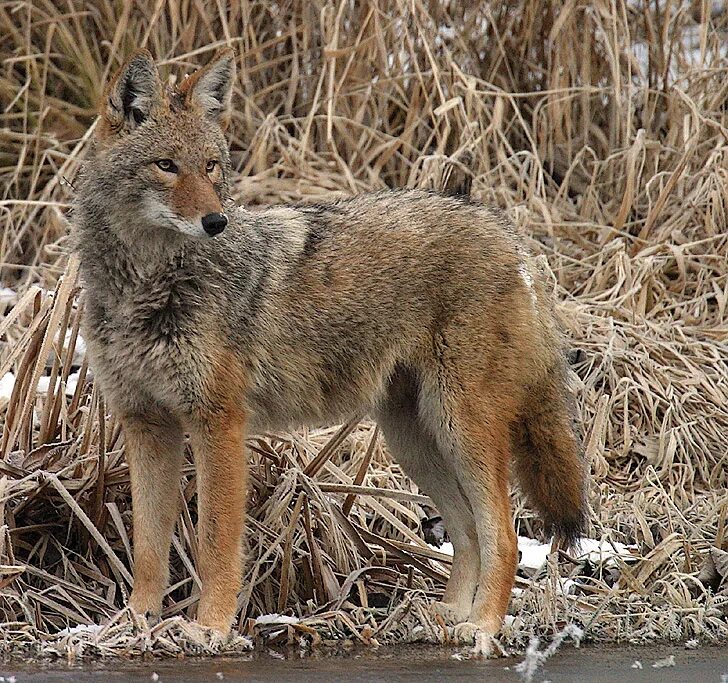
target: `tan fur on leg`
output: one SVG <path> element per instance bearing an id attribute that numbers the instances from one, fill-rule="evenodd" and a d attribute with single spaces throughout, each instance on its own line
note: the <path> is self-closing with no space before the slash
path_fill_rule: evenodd
<path id="1" fill-rule="evenodd" d="M 178 510 L 179 481 L 183 452 L 181 426 L 172 416 L 159 409 L 150 408 L 143 416 L 135 415 L 122 418 L 126 447 L 126 454 L 131 480 L 133 512 L 134 584 L 129 606 L 137 613 L 157 617 L 161 614 L 162 595 L 168 581 L 169 551 L 173 529 Z"/>
<path id="2" fill-rule="evenodd" d="M 442 601 L 434 605 L 435 610 L 447 621 L 454 623 L 464 621 L 469 615 L 480 572 L 480 558 L 477 533 L 473 512 L 462 488 L 458 482 L 454 467 L 427 429 L 421 415 L 419 378 L 413 370 L 403 368 L 390 379 L 386 395 L 377 408 L 377 419 L 383 430 L 390 451 L 406 472 L 435 502 L 448 530 L 454 551 L 451 572 Z"/>
<path id="3" fill-rule="evenodd" d="M 248 466 L 244 445 L 244 416 L 239 412 L 216 415 L 192 437 L 194 446 L 198 481 L 198 519 L 199 568 L 202 584 L 202 592 L 196 620 L 202 625 L 227 634 L 233 619 L 241 580 L 242 562 L 242 539 L 246 499 Z"/>
<path id="4" fill-rule="evenodd" d="M 474 401 L 470 400 L 457 406 L 458 441 L 460 445 L 459 468 L 460 479 L 475 514 L 480 550 L 481 568 L 478 587 L 468 621 L 490 636 L 496 634 L 500 628 L 509 603 L 517 565 L 517 541 L 511 516 L 508 478 L 510 454 L 509 420 L 506 415 L 493 416 L 483 409 L 474 409 Z"/>
<path id="5" fill-rule="evenodd" d="M 197 619 L 200 624 L 226 635 L 230 629 L 235 612 L 242 573 L 242 543 L 247 493 L 248 463 L 245 448 L 246 413 L 241 406 L 245 382 L 244 373 L 232 355 L 223 352 L 216 360 L 211 408 L 197 416 L 191 437 L 196 461 L 198 492 L 198 563 L 202 584 L 202 592 L 198 608 Z"/>

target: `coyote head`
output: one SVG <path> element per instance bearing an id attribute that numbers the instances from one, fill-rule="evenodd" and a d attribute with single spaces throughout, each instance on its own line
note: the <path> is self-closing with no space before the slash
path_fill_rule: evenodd
<path id="1" fill-rule="evenodd" d="M 223 211 L 223 203 L 230 198 L 230 181 L 231 169 L 227 144 L 223 132 L 228 120 L 235 65 L 233 50 L 227 49 L 218 53 L 211 62 L 183 80 L 177 88 L 164 88 L 149 52 L 141 49 L 131 56 L 109 82 L 103 95 L 96 135 L 96 154 L 85 170 L 83 194 L 92 196 L 96 212 L 103 210 L 107 215 L 108 223 L 116 230 L 133 229 L 136 240 L 154 232 L 156 237 L 169 231 L 200 238 L 216 235 L 227 226 L 227 218 Z"/>

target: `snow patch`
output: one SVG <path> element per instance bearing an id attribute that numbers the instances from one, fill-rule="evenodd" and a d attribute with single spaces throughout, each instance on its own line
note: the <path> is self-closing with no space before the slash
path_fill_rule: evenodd
<path id="1" fill-rule="evenodd" d="M 599 563 L 607 561 L 613 561 L 614 557 L 619 557 L 623 559 L 633 559 L 638 549 L 636 545 L 626 545 L 618 542 L 610 541 L 599 541 L 592 539 L 583 538 L 578 541 L 577 550 L 577 559 L 587 558 L 591 563 Z"/>
<path id="2" fill-rule="evenodd" d="M 441 553 L 452 556 L 455 552 L 453 549 L 452 544 L 449 540 L 447 543 L 443 543 L 438 549 Z"/>
<path id="3" fill-rule="evenodd" d="M 626 545 L 618 542 L 606 541 L 600 541 L 593 539 L 583 538 L 578 540 L 574 554 L 575 559 L 588 560 L 595 564 L 614 565 L 616 556 L 625 560 L 635 559 L 637 551 L 637 545 Z M 537 540 L 522 536 L 518 536 L 518 549 L 521 556 L 519 567 L 528 570 L 528 575 L 533 575 L 545 565 L 548 557 L 552 550 L 552 542 L 541 543 Z M 428 544 L 431 549 L 444 554 L 452 556 L 454 552 L 452 543 L 447 542 L 439 546 Z M 561 579 L 560 588 L 563 593 L 568 595 L 572 592 L 575 585 L 574 581 L 570 579 Z"/>
<path id="4" fill-rule="evenodd" d="M 104 626 L 96 624 L 80 624 L 76 626 L 64 629 L 58 632 L 57 636 L 75 635 L 87 633 L 92 634 L 99 633 Z"/>
<path id="5" fill-rule="evenodd" d="M 454 552 L 453 546 L 451 542 L 444 542 L 441 546 L 437 546 L 432 544 L 427 544 L 431 549 L 444 554 L 448 555 L 453 556 Z"/>
<path id="6" fill-rule="evenodd" d="M 273 613 L 271 614 L 262 615 L 256 618 L 255 625 L 282 624 L 296 624 L 300 622 L 299 618 L 294 616 L 290 616 Z"/>
<path id="7" fill-rule="evenodd" d="M 558 590 L 564 595 L 569 595 L 574 593 L 576 589 L 577 584 L 573 579 L 567 578 L 559 577 L 558 582 Z"/>
<path id="8" fill-rule="evenodd" d="M 83 337 L 79 334 L 78 334 L 75 342 L 72 359 L 72 366 L 80 366 L 83 362 L 86 352 L 86 343 Z M 72 330 L 67 329 L 65 333 L 62 348 L 62 352 L 67 352 L 71 342 Z M 46 367 L 50 368 L 53 364 L 55 356 L 55 351 L 51 350 L 46 360 Z M 55 344 L 59 343 L 60 334 L 57 334 L 55 338 Z"/>
<path id="9" fill-rule="evenodd" d="M 0 402 L 10 400 L 15 383 L 15 377 L 13 373 L 8 372 L 0 378 Z"/>
<path id="10" fill-rule="evenodd" d="M 534 569 L 540 569 L 546 562 L 548 555 L 551 551 L 551 542 L 544 544 L 539 543 L 537 540 L 519 536 L 518 539 L 518 549 L 521 554 L 521 559 L 518 566 Z"/>
<path id="11" fill-rule="evenodd" d="M 0 287 L 0 306 L 4 306 L 13 305 L 17 302 L 18 295 L 16 291 L 10 288 Z"/>
<path id="12" fill-rule="evenodd" d="M 603 563 L 607 565 L 614 564 L 614 558 L 619 557 L 623 559 L 634 559 L 637 549 L 637 545 L 626 545 L 618 542 L 606 541 L 599 541 L 594 539 L 580 538 L 576 545 L 575 558 L 582 560 L 586 559 L 595 564 Z M 519 566 L 535 570 L 539 569 L 545 564 L 552 547 L 551 542 L 542 545 L 537 540 L 518 536 L 518 548 L 521 553 L 521 559 Z M 562 586 L 565 593 L 571 584 Z"/>
<path id="13" fill-rule="evenodd" d="M 65 389 L 65 395 L 69 397 L 73 396 L 76 390 L 80 372 L 70 373 L 67 379 Z M 50 385 L 50 376 L 43 376 L 39 378 L 37 393 L 47 393 Z"/>

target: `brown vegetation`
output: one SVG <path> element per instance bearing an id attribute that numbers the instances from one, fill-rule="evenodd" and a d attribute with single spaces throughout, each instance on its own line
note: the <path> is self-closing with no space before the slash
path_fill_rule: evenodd
<path id="1" fill-rule="evenodd" d="M 0 283 L 18 295 L 0 294 L 0 379 L 9 371 L 16 378 L 12 395 L 0 401 L 0 628 L 7 648 L 24 642 L 62 653 L 79 651 L 78 641 L 94 643 L 94 653 L 204 651 L 182 615 L 192 613 L 198 596 L 192 467 L 187 467 L 173 552 L 172 589 L 166 600 L 166 621 L 149 633 L 118 613 L 130 586 L 129 481 L 120 432 L 75 348 L 80 310 L 75 264 L 67 256 L 72 181 L 88 145 L 96 101 L 109 74 L 135 46 L 148 46 L 171 76 L 179 78 L 228 43 L 239 52 L 239 79 L 230 129 L 241 203 L 263 204 L 402 186 L 470 188 L 473 196 L 504 208 L 549 262 L 574 351 L 573 378 L 592 475 L 592 538 L 637 544 L 635 562 L 562 564 L 576 584 L 574 594 L 562 595 L 553 565 L 536 578 L 521 578 L 511 608 L 519 617 L 504 631 L 505 642 L 520 643 L 531 633 L 549 633 L 574 620 L 596 639 L 728 638 L 726 582 L 695 579 L 710 548 L 726 549 L 728 466 L 728 92 L 726 48 L 728 10 L 723 2 L 457 2 L 373 0 L 359 3 L 285 2 L 203 3 L 187 0 L 151 3 L 38 0 L 0 4 Z M 241 633 L 252 633 L 251 616 L 285 611 L 305 618 L 274 638 L 446 639 L 446 632 L 425 608 L 425 600 L 441 591 L 448 560 L 423 543 L 418 526 L 430 507 L 390 460 L 374 426 L 355 417 L 344 427 L 252 438 L 248 571 L 239 603 Z M 64 626 L 113 619 L 101 634 L 52 635 Z M 539 523 L 517 502 L 518 534 L 537 537 Z M 269 636 L 284 627 L 257 626 L 254 631 Z"/>

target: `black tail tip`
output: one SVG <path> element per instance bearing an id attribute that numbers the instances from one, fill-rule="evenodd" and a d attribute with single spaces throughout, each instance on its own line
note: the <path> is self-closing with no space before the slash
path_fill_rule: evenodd
<path id="1" fill-rule="evenodd" d="M 587 523 L 586 515 L 582 514 L 570 519 L 562 519 L 549 525 L 548 530 L 554 537 L 554 543 L 561 549 L 565 551 L 574 550 L 578 550 L 579 542 L 585 535 L 587 530 Z"/>

